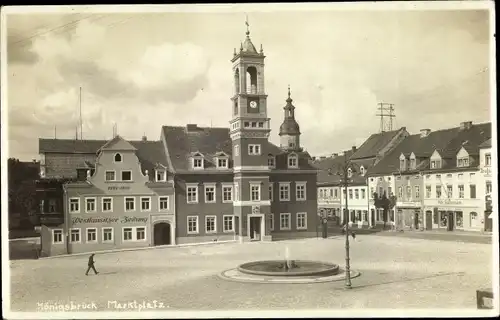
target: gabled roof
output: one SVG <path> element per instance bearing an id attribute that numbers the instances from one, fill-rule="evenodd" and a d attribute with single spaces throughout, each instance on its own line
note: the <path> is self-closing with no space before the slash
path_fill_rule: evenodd
<path id="1" fill-rule="evenodd" d="M 470 155 L 479 154 L 479 145 L 488 140 L 491 139 L 491 123 L 484 123 L 480 124 L 473 124 L 469 129 L 465 129 L 459 130 L 458 134 L 444 147 L 441 153 L 444 158 L 455 158 L 459 150 L 464 147 Z"/>
<path id="2" fill-rule="evenodd" d="M 490 148 L 491 148 L 492 144 L 491 146 L 491 138 L 487 140 L 479 145 L 479 149 Z"/>
<path id="3" fill-rule="evenodd" d="M 162 126 L 163 134 L 165 138 L 169 163 L 169 170 L 176 172 L 190 169 L 190 167 L 188 159 L 193 152 L 197 152 L 201 153 L 209 164 L 215 161 L 215 156 L 221 152 L 223 152 L 230 157 L 232 156 L 232 141 L 229 134 L 229 128 L 205 127 L 198 127 L 194 125 L 189 125 L 188 127 L 180 126 Z M 276 163 L 277 167 L 286 162 L 287 153 L 275 145 L 266 140 L 266 144 L 262 146 L 262 153 L 267 155 L 271 154 L 276 157 Z M 296 152 L 299 157 L 299 167 L 302 169 L 315 169 L 308 162 L 310 156 L 306 151 Z M 206 165 L 204 169 L 210 169 Z M 217 167 L 213 166 L 214 170 Z"/>
<path id="4" fill-rule="evenodd" d="M 317 170 L 318 168 L 317 183 L 319 185 L 336 185 L 340 184 L 341 179 L 341 175 L 338 174 L 338 171 L 344 166 L 346 155 L 349 159 L 353 152 L 351 150 L 345 152 L 344 155 L 326 158 L 313 161 L 311 163 Z M 358 172 L 353 174 L 352 181 L 353 185 L 357 184 L 361 184 L 365 183 L 366 179 L 363 175 L 362 177 Z M 359 166 L 363 165 L 366 170 L 366 166 L 356 161 L 356 165 Z"/>
<path id="5" fill-rule="evenodd" d="M 377 164 L 372 168 L 368 170 L 369 174 L 372 175 L 390 174 L 399 171 L 400 165 L 399 158 L 401 154 L 409 157 L 412 152 L 415 153 L 416 157 L 421 160 L 430 157 L 435 150 L 444 148 L 459 132 L 459 128 L 452 128 L 432 132 L 427 136 L 422 138 L 420 134 L 411 135 L 407 137 L 399 144 Z"/>
<path id="6" fill-rule="evenodd" d="M 103 145 L 99 150 L 111 150 L 128 151 L 126 150 L 134 151 L 137 149 L 127 141 L 122 138 L 122 137 L 118 135 Z"/>
<path id="7" fill-rule="evenodd" d="M 95 154 L 99 148 L 106 144 L 107 140 L 85 140 L 63 139 L 51 139 L 39 138 L 39 153 L 76 153 L 91 154 Z"/>
<path id="8" fill-rule="evenodd" d="M 39 139 L 39 153 L 47 153 L 80 154 L 95 155 L 100 148 L 108 142 L 104 140 L 80 140 L 58 139 Z M 143 171 L 148 170 L 151 172 L 157 164 L 167 165 L 167 161 L 163 145 L 161 141 L 148 141 L 141 140 L 137 141 L 126 141 L 137 150 L 135 152 L 141 164 Z M 85 165 L 91 167 L 93 164 L 88 161 L 90 160 L 81 160 Z M 79 164 L 75 164 L 75 172 Z"/>
<path id="9" fill-rule="evenodd" d="M 377 156 L 378 154 L 400 131 L 405 130 L 405 127 L 397 130 L 373 134 L 362 144 L 352 156 L 351 159 L 355 159 L 372 158 Z"/>

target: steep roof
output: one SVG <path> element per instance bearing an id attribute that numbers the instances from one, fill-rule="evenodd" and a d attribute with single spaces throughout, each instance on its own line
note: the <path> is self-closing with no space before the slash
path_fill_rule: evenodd
<path id="1" fill-rule="evenodd" d="M 402 128 L 397 130 L 373 134 L 358 148 L 351 158 L 356 159 L 369 158 L 376 157 L 379 152 L 404 128 Z"/>
<path id="2" fill-rule="evenodd" d="M 313 161 L 311 163 L 317 170 L 318 168 L 317 183 L 319 185 L 337 185 L 340 183 L 341 177 L 337 172 L 344 165 L 346 155 L 349 159 L 353 153 L 352 149 L 345 152 L 342 156 L 329 157 Z M 354 184 L 364 183 L 366 177 L 360 176 L 359 172 L 354 174 L 352 179 Z"/>
<path id="3" fill-rule="evenodd" d="M 232 145 L 232 141 L 229 134 L 229 128 L 205 127 L 199 127 L 195 125 L 189 125 L 187 126 L 164 126 L 162 128 L 166 143 L 169 166 L 169 170 L 176 172 L 190 169 L 189 158 L 196 152 L 200 153 L 209 164 L 214 162 L 214 158 L 217 153 L 222 151 L 231 157 L 233 152 Z M 275 145 L 266 140 L 266 144 L 262 146 L 262 154 L 271 154 L 276 157 L 276 164 L 284 163 L 282 157 L 286 157 L 287 153 Z M 301 169 L 315 169 L 309 163 L 309 154 L 304 151 L 296 152 L 299 157 L 299 165 Z"/>
<path id="4" fill-rule="evenodd" d="M 491 148 L 492 144 L 491 143 L 491 138 L 487 140 L 479 145 L 479 149 L 487 148 Z"/>
<path id="5" fill-rule="evenodd" d="M 460 129 L 457 135 L 442 149 L 440 153 L 442 157 L 449 158 L 455 158 L 459 150 L 464 147 L 470 155 L 475 155 L 479 154 L 479 145 L 486 141 L 491 139 L 491 123 L 483 123 L 479 124 L 473 124 L 470 128 L 466 129 Z"/>
<path id="6" fill-rule="evenodd" d="M 101 147 L 105 145 L 109 141 L 101 140 L 81 140 L 59 139 L 41 139 L 39 141 L 39 153 L 47 153 L 82 154 L 95 155 Z M 128 141 L 132 146 L 136 148 L 136 154 L 142 166 L 143 170 L 152 170 L 157 163 L 167 166 L 167 161 L 163 145 L 161 141 L 146 141 L 140 140 L 138 141 Z"/>
<path id="7" fill-rule="evenodd" d="M 100 147 L 101 147 L 108 142 L 105 140 L 85 140 L 63 139 L 51 139 L 39 138 L 39 153 L 74 153 L 95 154 Z"/>
<path id="8" fill-rule="evenodd" d="M 401 154 L 408 156 L 413 152 L 417 158 L 423 158 L 430 157 L 435 150 L 444 148 L 459 132 L 459 128 L 450 128 L 452 129 L 447 129 L 430 132 L 428 136 L 422 138 L 420 134 L 411 135 L 407 137 L 399 144 L 376 165 L 368 170 L 370 175 L 390 174 L 399 170 L 399 158 Z"/>

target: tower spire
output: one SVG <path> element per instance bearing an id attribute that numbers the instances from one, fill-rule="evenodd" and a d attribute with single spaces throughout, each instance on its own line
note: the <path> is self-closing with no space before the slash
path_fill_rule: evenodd
<path id="1" fill-rule="evenodd" d="M 249 29 L 248 14 L 246 14 L 246 18 L 245 22 L 247 29 L 246 34 L 248 38 L 250 33 Z"/>

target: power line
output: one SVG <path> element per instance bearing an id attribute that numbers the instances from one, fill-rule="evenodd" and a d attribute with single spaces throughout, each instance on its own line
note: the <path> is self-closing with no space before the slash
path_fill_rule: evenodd
<path id="1" fill-rule="evenodd" d="M 84 17 L 56 27 L 50 29 L 45 31 L 34 34 L 33 35 L 23 39 L 13 42 L 7 44 L 8 46 L 17 45 L 23 46 L 25 44 L 29 43 L 29 40 L 31 40 L 35 38 L 55 31 L 58 30 L 77 25 L 80 22 L 87 19 L 94 18 L 93 20 L 94 22 L 98 20 L 102 19 L 106 16 L 102 15 L 101 16 L 89 15 L 91 16 Z"/>

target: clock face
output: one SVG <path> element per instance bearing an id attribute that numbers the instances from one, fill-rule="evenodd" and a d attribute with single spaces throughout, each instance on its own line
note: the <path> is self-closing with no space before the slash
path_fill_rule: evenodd
<path id="1" fill-rule="evenodd" d="M 250 103 L 250 107 L 253 108 L 257 108 L 257 102 L 255 101 L 251 101 Z"/>

